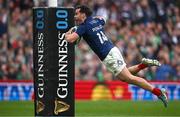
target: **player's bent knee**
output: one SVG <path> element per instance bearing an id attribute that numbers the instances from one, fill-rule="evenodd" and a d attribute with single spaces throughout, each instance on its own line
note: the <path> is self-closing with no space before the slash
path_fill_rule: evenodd
<path id="1" fill-rule="evenodd" d="M 130 73 L 126 67 L 117 75 L 117 77 L 118 79 L 124 82 L 130 83 L 133 82 L 134 79 L 132 74 Z"/>

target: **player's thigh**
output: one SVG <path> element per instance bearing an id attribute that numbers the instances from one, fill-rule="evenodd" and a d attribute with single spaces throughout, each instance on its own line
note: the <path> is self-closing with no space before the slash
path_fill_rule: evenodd
<path id="1" fill-rule="evenodd" d="M 125 63 L 123 58 L 120 52 L 117 47 L 112 48 L 111 50 L 103 62 L 107 68 L 108 69 L 116 76 L 119 74 L 126 65 L 126 63 Z"/>

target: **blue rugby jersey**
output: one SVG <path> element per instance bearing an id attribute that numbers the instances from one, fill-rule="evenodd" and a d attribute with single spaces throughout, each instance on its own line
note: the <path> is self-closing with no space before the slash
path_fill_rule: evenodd
<path id="1" fill-rule="evenodd" d="M 97 55 L 102 61 L 103 61 L 109 52 L 114 46 L 112 42 L 107 38 L 104 32 L 104 28 L 103 26 L 105 23 L 105 21 L 100 19 L 91 17 L 87 17 L 85 21 L 81 24 L 78 27 L 76 31 L 76 33 L 80 36 L 78 37 L 83 37 L 83 38 L 88 44 L 91 48 Z"/>

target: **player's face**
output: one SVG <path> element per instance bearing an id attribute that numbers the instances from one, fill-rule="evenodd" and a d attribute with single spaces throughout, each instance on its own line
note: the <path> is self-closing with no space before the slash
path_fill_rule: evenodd
<path id="1" fill-rule="evenodd" d="M 85 15 L 79 11 L 81 10 L 80 9 L 76 9 L 75 11 L 75 15 L 74 18 L 75 16 L 75 21 L 76 25 L 81 25 L 79 24 L 83 23 Z"/>

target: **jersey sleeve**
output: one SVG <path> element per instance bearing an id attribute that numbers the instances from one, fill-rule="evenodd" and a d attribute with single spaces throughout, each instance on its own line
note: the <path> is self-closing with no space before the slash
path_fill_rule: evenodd
<path id="1" fill-rule="evenodd" d="M 86 30 L 85 25 L 80 25 L 79 27 L 78 25 L 76 32 L 79 36 L 79 37 L 83 37 L 82 36 L 85 32 Z"/>
<path id="2" fill-rule="evenodd" d="M 105 25 L 106 22 L 104 18 L 98 20 L 100 21 L 101 25 Z"/>
<path id="3" fill-rule="evenodd" d="M 100 23 L 101 25 L 105 25 L 106 23 L 106 19 L 102 17 L 100 18 L 95 17 L 95 19 L 97 19 Z"/>

